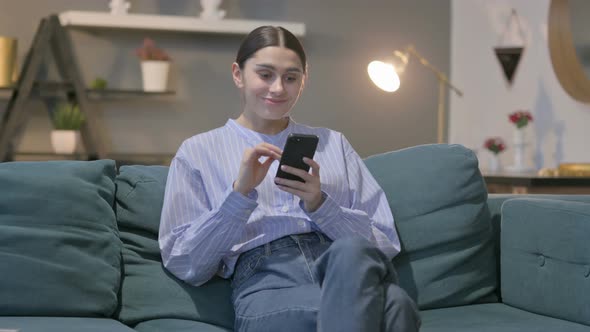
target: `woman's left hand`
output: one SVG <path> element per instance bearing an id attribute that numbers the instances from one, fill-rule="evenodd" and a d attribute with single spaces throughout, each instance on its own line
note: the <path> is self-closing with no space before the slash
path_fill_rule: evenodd
<path id="1" fill-rule="evenodd" d="M 324 201 L 321 190 L 320 175 L 320 165 L 313 160 L 304 156 L 303 161 L 312 168 L 310 173 L 303 170 L 285 165 L 282 166 L 282 170 L 288 173 L 298 176 L 304 180 L 303 182 L 276 177 L 275 182 L 281 190 L 288 192 L 299 197 L 304 203 L 305 210 L 309 212 L 313 212 L 319 208 Z"/>

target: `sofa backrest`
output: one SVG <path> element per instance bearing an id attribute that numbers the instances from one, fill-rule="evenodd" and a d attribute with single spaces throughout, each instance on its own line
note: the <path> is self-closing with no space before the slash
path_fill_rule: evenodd
<path id="1" fill-rule="evenodd" d="M 217 277 L 199 287 L 192 287 L 170 274 L 162 265 L 158 241 L 158 232 L 168 168 L 163 166 L 134 166 L 122 166 L 117 177 L 116 210 L 120 235 L 123 245 L 124 276 L 121 291 L 121 306 L 117 316 L 119 320 L 131 326 L 144 321 L 162 318 L 174 318 L 199 321 L 229 328 L 233 328 L 234 315 L 231 301 L 231 288 L 228 281 Z"/>
<path id="2" fill-rule="evenodd" d="M 121 243 L 118 236 L 115 215 L 113 209 L 115 190 L 114 179 L 116 171 L 114 160 L 102 160 L 90 162 L 67 161 L 51 162 L 22 162 L 0 163 L 0 265 L 2 269 L 0 276 L 0 313 L 5 316 L 50 316 L 109 317 L 116 311 L 118 301 L 117 296 L 120 287 Z"/>
<path id="3" fill-rule="evenodd" d="M 114 161 L 104 160 L 92 162 L 41 162 L 0 164 L 0 264 L 10 272 L 0 274 L 0 313 L 14 315 L 111 316 L 117 305 L 117 290 L 120 298 L 116 318 L 130 325 L 157 318 L 174 318 L 195 320 L 231 328 L 234 320 L 230 298 L 231 290 L 228 281 L 217 278 L 200 287 L 191 287 L 169 274 L 162 266 L 157 239 L 160 215 L 168 168 L 161 166 L 122 166 L 115 180 Z M 486 190 L 473 152 L 458 145 L 425 145 L 369 157 L 364 161 L 385 191 L 394 215 L 403 250 L 394 261 L 399 273 L 401 286 L 416 299 L 421 309 L 460 305 L 492 299 L 497 286 L 497 279 L 489 212 L 486 203 Z"/>
<path id="4" fill-rule="evenodd" d="M 422 309 L 462 305 L 477 302 L 497 301 L 496 292 L 498 279 L 490 214 L 486 203 L 487 191 L 474 154 L 463 146 L 442 144 L 419 146 L 370 157 L 365 160 L 369 169 L 384 189 L 394 215 L 403 250 L 394 261 L 400 277 L 401 286 L 414 298 Z M 130 323 L 172 314 L 180 318 L 203 320 L 220 325 L 225 321 L 231 322 L 231 304 L 227 301 L 223 302 L 224 296 L 217 296 L 216 307 L 223 309 L 215 313 L 206 312 L 206 306 L 212 298 L 208 294 L 225 294 L 228 301 L 230 291 L 227 281 L 215 278 L 205 287 L 194 288 L 187 286 L 166 272 L 161 265 L 157 243 L 157 233 L 167 171 L 167 167 L 139 166 L 123 166 L 117 180 L 117 217 L 124 247 L 125 277 L 123 282 L 121 320 Z M 170 292 L 176 294 L 175 303 L 169 303 Z M 167 285 L 155 290 L 150 285 Z M 165 300 L 166 305 L 159 305 Z"/>
<path id="5" fill-rule="evenodd" d="M 400 284 L 417 302 L 421 309 L 456 306 L 479 302 L 497 301 L 496 292 L 498 281 L 493 235 L 487 201 L 487 192 L 483 178 L 479 170 L 477 158 L 471 150 L 459 145 L 435 144 L 414 147 L 369 157 L 364 161 L 385 192 L 394 216 L 397 230 L 402 244 L 402 252 L 393 259 L 400 278 Z"/>

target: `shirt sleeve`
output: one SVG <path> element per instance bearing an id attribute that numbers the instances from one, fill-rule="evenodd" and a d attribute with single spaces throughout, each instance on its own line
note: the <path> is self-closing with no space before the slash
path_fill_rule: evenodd
<path id="1" fill-rule="evenodd" d="M 190 166 L 186 160 L 177 155 L 172 161 L 168 175 L 161 218 L 159 234 L 159 244 L 164 266 L 173 274 L 180 279 L 197 286 L 205 283 L 219 271 L 222 266 L 222 259 L 241 238 L 250 215 L 257 205 L 254 195 L 247 197 L 228 188 L 225 195 L 225 199 L 217 209 L 212 208 L 199 170 Z"/>
<path id="2" fill-rule="evenodd" d="M 372 242 L 391 259 L 400 252 L 400 245 L 399 238 L 394 225 L 394 219 L 385 194 L 372 175 L 360 157 L 343 136 L 343 150 L 345 155 L 346 169 L 346 179 L 348 183 L 350 206 L 341 206 L 327 194 L 323 192 L 324 203 L 315 211 L 310 213 L 306 211 L 308 216 L 322 232 L 334 240 L 340 238 L 354 236 L 360 236 Z"/>

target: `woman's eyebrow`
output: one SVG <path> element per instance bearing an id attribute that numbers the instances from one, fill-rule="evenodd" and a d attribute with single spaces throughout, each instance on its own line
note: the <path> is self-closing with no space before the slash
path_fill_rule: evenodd
<path id="1" fill-rule="evenodd" d="M 256 64 L 257 67 L 259 67 L 272 70 L 277 70 L 275 66 L 268 64 Z M 302 73 L 302 71 L 300 68 L 294 67 L 290 67 L 285 70 L 288 72 L 295 72 Z"/>

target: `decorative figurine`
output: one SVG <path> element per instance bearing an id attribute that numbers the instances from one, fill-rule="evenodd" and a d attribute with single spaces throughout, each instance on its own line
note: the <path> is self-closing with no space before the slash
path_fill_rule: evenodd
<path id="1" fill-rule="evenodd" d="M 111 10 L 111 14 L 114 15 L 123 15 L 127 14 L 130 7 L 130 2 L 125 0 L 111 0 L 109 6 Z"/>
<path id="2" fill-rule="evenodd" d="M 218 20 L 224 18 L 226 14 L 226 10 L 220 10 L 219 7 L 223 0 L 201 0 L 200 2 L 202 10 L 200 14 L 200 18 L 205 19 Z"/>

